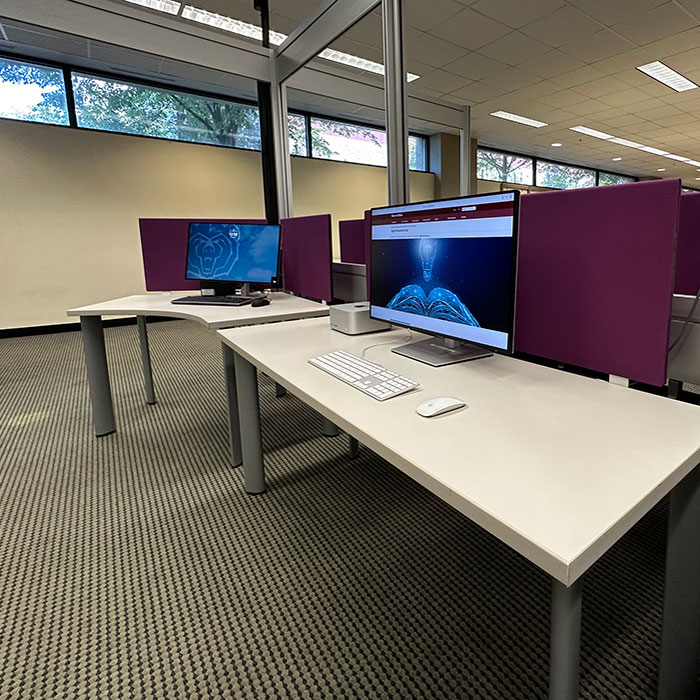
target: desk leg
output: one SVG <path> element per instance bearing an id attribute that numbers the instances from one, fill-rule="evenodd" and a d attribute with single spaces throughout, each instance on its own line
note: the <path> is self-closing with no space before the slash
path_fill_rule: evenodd
<path id="1" fill-rule="evenodd" d="M 285 396 L 287 392 L 285 388 L 281 385 L 277 383 L 275 383 L 275 394 L 277 398 Z"/>
<path id="2" fill-rule="evenodd" d="M 323 421 L 322 434 L 326 437 L 334 437 L 339 435 L 339 430 L 337 426 L 329 420 L 323 416 Z"/>
<path id="3" fill-rule="evenodd" d="M 674 399 L 678 399 L 682 390 L 683 386 L 683 382 L 679 380 L 670 379 L 668 386 L 668 397 Z"/>
<path id="4" fill-rule="evenodd" d="M 359 443 L 357 439 L 349 435 L 349 454 L 352 459 L 356 458 L 359 454 Z"/>
<path id="5" fill-rule="evenodd" d="M 234 351 L 224 343 L 222 343 L 223 364 L 227 399 L 231 461 L 231 467 L 237 467 L 242 464 L 239 410 L 237 394 L 237 388 L 236 375 L 234 363 Z"/>
<path id="6" fill-rule="evenodd" d="M 147 320 L 145 316 L 137 315 L 137 323 L 140 347 L 146 400 L 147 404 L 152 405 L 156 404 L 154 389 L 149 345 L 147 329 Z"/>
<path id="7" fill-rule="evenodd" d="M 81 332 L 84 350 L 94 429 L 97 437 L 103 436 L 115 432 L 116 428 L 107 362 L 102 320 L 100 316 L 80 316 Z"/>
<path id="8" fill-rule="evenodd" d="M 700 656 L 700 557 L 698 553 L 698 536 L 700 532 L 700 465 L 671 491 L 667 543 L 664 606 L 658 693 L 658 700 L 689 700 L 698 698 L 698 660 Z"/>
<path id="9" fill-rule="evenodd" d="M 568 588 L 555 579 L 552 584 L 551 615 L 550 659 L 549 700 L 577 700 L 578 696 L 581 624 L 581 583 L 580 579 Z"/>
<path id="10" fill-rule="evenodd" d="M 265 481 L 261 437 L 258 392 L 257 370 L 254 365 L 238 354 L 234 352 L 234 362 L 236 379 L 240 426 L 241 446 L 245 488 L 246 492 L 250 494 L 258 494 L 265 492 Z"/>

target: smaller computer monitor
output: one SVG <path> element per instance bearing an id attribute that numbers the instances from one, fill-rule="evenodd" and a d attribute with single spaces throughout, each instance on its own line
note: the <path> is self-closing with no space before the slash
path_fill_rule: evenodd
<path id="1" fill-rule="evenodd" d="M 280 250 L 280 226 L 265 224 L 246 224 L 233 222 L 216 223 L 191 222 L 189 228 L 186 268 L 186 279 L 210 282 L 273 284 L 277 282 Z"/>

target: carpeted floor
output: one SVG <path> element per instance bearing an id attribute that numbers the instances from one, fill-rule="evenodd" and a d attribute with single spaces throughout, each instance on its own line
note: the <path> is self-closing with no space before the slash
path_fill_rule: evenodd
<path id="1" fill-rule="evenodd" d="M 93 438 L 79 333 L 0 339 L 0 696 L 1 700 L 187 698 L 426 698 L 533 699 L 547 696 L 549 580 L 544 574 L 363 447 L 355 461 L 347 458 L 347 437 L 322 438 L 319 417 L 292 396 L 275 399 L 273 383 L 261 378 L 261 405 L 269 491 L 255 498 L 243 494 L 241 470 L 230 469 L 220 347 L 212 334 L 184 321 L 149 325 L 158 405 L 144 405 L 136 327 L 111 328 L 106 333 L 119 432 L 101 439 Z M 654 698 L 660 634 L 666 507 L 662 503 L 595 566 L 585 577 L 581 699 Z"/>

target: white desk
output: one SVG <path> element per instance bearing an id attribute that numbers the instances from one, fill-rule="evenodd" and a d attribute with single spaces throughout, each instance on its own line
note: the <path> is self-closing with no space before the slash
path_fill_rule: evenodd
<path id="1" fill-rule="evenodd" d="M 113 316 L 136 315 L 138 326 L 147 403 L 154 404 L 155 400 L 146 323 L 146 316 L 162 316 L 195 321 L 211 329 L 215 329 L 323 316 L 329 315 L 329 307 L 319 303 L 282 293 L 270 294 L 271 304 L 257 308 L 249 305 L 237 307 L 190 305 L 176 305 L 171 303 L 173 299 L 184 295 L 178 294 L 152 294 L 131 296 L 68 310 L 67 315 L 80 317 L 81 328 L 85 354 L 94 428 L 97 436 L 103 436 L 114 432 L 116 428 L 102 324 L 102 316 Z M 232 354 L 224 349 L 224 368 L 227 375 L 227 387 L 235 386 Z M 232 463 L 240 464 L 239 441 L 232 440 Z M 237 433 L 237 412 L 230 415 L 232 433 Z"/>
<path id="2" fill-rule="evenodd" d="M 697 535 L 700 530 L 700 470 L 693 470 L 700 460 L 700 408 L 502 356 L 435 369 L 390 352 L 391 344 L 370 349 L 365 357 L 420 382 L 419 390 L 380 403 L 308 364 L 308 358 L 340 348 L 358 356 L 366 346 L 391 340 L 405 342 L 405 331 L 350 337 L 331 331 L 325 318 L 275 326 L 219 331 L 222 341 L 234 351 L 246 490 L 259 493 L 265 488 L 257 402 L 257 367 L 292 393 L 548 573 L 553 578 L 550 697 L 557 700 L 577 698 L 580 621 L 580 576 L 613 544 L 666 494 L 673 490 L 669 536 L 668 581 L 659 698 L 670 700 L 694 698 L 700 640 L 700 574 L 698 570 Z M 416 415 L 415 406 L 429 397 L 455 395 L 468 402 L 468 408 L 430 420 Z"/>

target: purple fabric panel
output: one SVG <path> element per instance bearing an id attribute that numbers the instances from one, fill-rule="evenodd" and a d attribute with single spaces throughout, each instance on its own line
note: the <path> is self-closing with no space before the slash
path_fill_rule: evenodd
<path id="1" fill-rule="evenodd" d="M 332 302 L 332 261 L 331 218 L 329 214 L 282 219 L 282 265 L 285 289 L 301 296 Z"/>
<path id="2" fill-rule="evenodd" d="M 364 213 L 364 234 L 366 277 L 366 287 L 367 299 L 370 300 L 370 274 L 371 252 L 371 210 L 366 210 Z"/>
<path id="3" fill-rule="evenodd" d="M 700 193 L 687 193 L 681 195 L 680 215 L 677 250 L 675 285 L 675 293 L 679 294 L 696 295 L 700 286 Z"/>
<path id="4" fill-rule="evenodd" d="M 515 350 L 573 365 L 657 385 L 665 383 L 676 241 L 680 203 L 680 180 L 663 180 L 614 186 L 531 194 L 522 197 L 520 220 L 519 265 L 516 309 Z"/>
<path id="5" fill-rule="evenodd" d="M 141 243 L 146 287 L 148 291 L 199 290 L 200 286 L 199 281 L 185 279 L 188 234 L 190 221 L 213 223 L 235 221 L 231 219 L 174 219 L 139 219 Z M 260 219 L 235 219 L 240 223 L 263 224 L 267 221 Z"/>
<path id="6" fill-rule="evenodd" d="M 341 261 L 349 263 L 356 263 L 365 264 L 364 218 L 354 220 L 339 221 L 339 230 Z"/>

